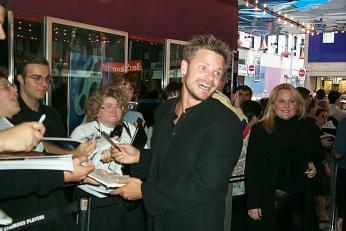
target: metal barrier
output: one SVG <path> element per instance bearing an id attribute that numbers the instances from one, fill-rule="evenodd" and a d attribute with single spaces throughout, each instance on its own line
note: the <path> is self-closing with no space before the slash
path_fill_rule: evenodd
<path id="1" fill-rule="evenodd" d="M 44 211 L 40 211 L 35 214 L 18 220 L 14 220 L 14 222 L 8 225 L 2 226 L 0 227 L 0 231 L 21 230 L 55 219 L 60 216 L 68 214 L 77 213 L 77 223 L 80 231 L 89 231 L 90 210 L 91 206 L 91 199 L 89 198 L 83 197 L 78 200 L 80 201 L 75 201 L 63 208 L 54 208 Z"/>
<path id="2" fill-rule="evenodd" d="M 81 197 L 79 201 L 79 212 L 77 216 L 77 223 L 80 231 L 89 231 L 90 212 L 91 204 L 91 197 L 85 198 L 87 197 Z"/>
<path id="3" fill-rule="evenodd" d="M 337 171 L 338 169 L 334 160 L 334 169 L 333 173 L 331 177 L 331 203 L 330 210 L 331 208 L 330 221 L 330 231 L 336 231 L 336 221 L 338 216 L 337 215 L 336 197 L 336 193 Z"/>

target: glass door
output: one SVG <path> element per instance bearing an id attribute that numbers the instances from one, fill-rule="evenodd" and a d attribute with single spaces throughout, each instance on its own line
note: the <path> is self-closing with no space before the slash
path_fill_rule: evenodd
<path id="1" fill-rule="evenodd" d="M 181 82 L 182 75 L 180 69 L 180 65 L 183 58 L 183 49 L 186 44 L 188 44 L 188 42 L 179 40 L 167 39 L 165 41 L 165 74 L 162 88 L 164 89 L 170 82 L 175 81 Z"/>
<path id="2" fill-rule="evenodd" d="M 47 35 L 47 50 L 47 57 L 51 65 L 52 75 L 54 79 L 49 96 L 49 100 L 54 107 L 61 113 L 66 123 L 68 134 L 83 121 L 85 115 L 84 111 L 84 107 L 86 100 L 90 94 L 102 85 L 111 83 L 113 77 L 118 72 L 127 72 L 128 48 L 128 32 L 114 30 L 55 18 L 46 17 Z"/>

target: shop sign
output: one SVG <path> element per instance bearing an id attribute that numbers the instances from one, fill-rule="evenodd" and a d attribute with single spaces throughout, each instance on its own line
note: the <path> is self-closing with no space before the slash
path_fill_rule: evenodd
<path id="1" fill-rule="evenodd" d="M 125 67 L 124 63 L 110 62 L 103 62 L 101 67 L 103 72 L 125 72 Z M 128 71 L 131 72 L 142 71 L 142 62 L 139 60 L 130 60 L 132 61 L 128 61 L 127 68 Z"/>
<path id="2" fill-rule="evenodd" d="M 245 76 L 247 76 L 247 65 L 242 64 L 238 64 L 238 75 Z"/>

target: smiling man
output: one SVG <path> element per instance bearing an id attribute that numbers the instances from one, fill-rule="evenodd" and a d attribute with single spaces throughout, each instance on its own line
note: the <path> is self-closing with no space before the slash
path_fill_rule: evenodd
<path id="1" fill-rule="evenodd" d="M 205 36 L 200 35 L 193 38 L 184 49 L 184 55 L 181 67 L 183 82 L 181 97 L 171 99 L 160 105 L 155 114 L 155 128 L 153 133 L 151 150 L 138 150 L 129 145 L 120 145 L 118 150 L 113 149 L 112 154 L 116 161 L 124 163 L 135 163 L 139 162 L 139 166 L 146 163 L 147 157 L 151 157 L 150 167 L 145 182 L 135 177 L 124 180 L 127 185 L 112 192 L 116 195 L 120 195 L 129 200 L 134 200 L 142 198 L 149 217 L 149 230 L 158 230 L 173 231 L 180 230 L 219 231 L 223 230 L 225 203 L 225 198 L 229 177 L 238 159 L 242 144 L 240 123 L 237 116 L 216 99 L 210 97 L 214 92 L 226 70 L 229 59 L 230 52 L 226 44 L 209 35 Z"/>

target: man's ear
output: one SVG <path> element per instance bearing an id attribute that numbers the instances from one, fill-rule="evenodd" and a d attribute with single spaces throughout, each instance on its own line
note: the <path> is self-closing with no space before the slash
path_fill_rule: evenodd
<path id="1" fill-rule="evenodd" d="M 16 76 L 17 80 L 21 85 L 24 84 L 24 77 L 23 76 L 19 74 L 19 75 Z"/>
<path id="2" fill-rule="evenodd" d="M 189 65 L 187 61 L 186 60 L 182 60 L 181 65 L 180 69 L 181 67 L 181 71 L 183 78 L 187 73 L 188 67 Z"/>

